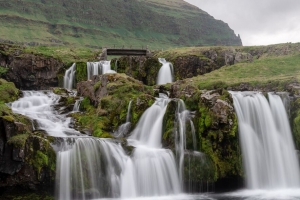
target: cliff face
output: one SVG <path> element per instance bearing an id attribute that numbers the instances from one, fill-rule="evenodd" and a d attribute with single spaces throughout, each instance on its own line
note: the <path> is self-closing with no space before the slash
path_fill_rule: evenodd
<path id="1" fill-rule="evenodd" d="M 99 1 L 95 0 L 83 1 L 62 1 L 56 0 L 44 1 L 18 0 L 0 1 L 0 23 L 4 31 L 0 39 L 24 43 L 31 45 L 44 44 L 52 44 L 67 45 L 71 44 L 79 46 L 85 45 L 91 47 L 96 47 L 117 45 L 134 46 L 144 46 L 148 45 L 151 48 L 162 48 L 178 46 L 197 46 L 220 45 L 232 45 L 237 46 L 242 45 L 241 40 L 227 24 L 214 18 L 205 12 L 181 0 L 164 1 L 152 0 L 129 0 Z"/>
<path id="2" fill-rule="evenodd" d="M 7 103 L 16 100 L 19 95 L 19 90 L 15 87 L 13 83 L 0 79 L 0 157 L 0 197 L 4 191 L 5 193 L 5 188 L 19 187 L 28 190 L 33 190 L 42 189 L 51 193 L 54 191 L 53 183 L 54 185 L 56 155 L 50 144 L 49 140 L 44 135 L 42 131 L 33 131 L 31 120 L 24 116 L 12 113 L 11 109 L 4 103 Z"/>
<path id="3" fill-rule="evenodd" d="M 4 76 L 9 81 L 14 82 L 17 88 L 24 90 L 36 90 L 47 89 L 50 87 L 54 87 L 58 85 L 58 80 L 57 75 L 60 70 L 65 65 L 60 61 L 53 58 L 40 55 L 25 53 L 20 49 L 9 52 L 7 50 L 8 47 L 5 45 L 0 45 L 0 65 L 7 69 L 7 71 Z"/>
<path id="4" fill-rule="evenodd" d="M 245 63 L 253 61 L 253 57 L 257 55 L 257 51 L 251 53 L 245 52 L 242 50 L 237 48 L 217 47 L 208 47 L 206 48 L 191 48 L 190 50 L 186 49 L 188 53 L 184 54 L 180 54 L 180 48 L 177 53 L 176 50 L 164 51 L 156 53 L 155 52 L 153 57 L 122 57 L 118 59 L 114 59 L 111 63 L 113 67 L 118 69 L 118 72 L 124 73 L 137 79 L 141 81 L 147 85 L 155 85 L 157 76 L 159 70 L 162 65 L 158 60 L 158 58 L 165 58 L 167 61 L 172 63 L 174 67 L 174 80 L 182 80 L 188 78 L 190 78 L 208 73 L 218 69 L 224 66 L 234 65 L 234 64 L 243 62 Z"/>

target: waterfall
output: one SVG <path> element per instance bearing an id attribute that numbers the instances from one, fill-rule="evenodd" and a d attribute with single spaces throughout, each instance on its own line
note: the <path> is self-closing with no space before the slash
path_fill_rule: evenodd
<path id="1" fill-rule="evenodd" d="M 23 91 L 23 97 L 16 101 L 9 104 L 13 112 L 28 116 L 33 120 L 34 129 L 38 129 L 45 130 L 48 134 L 52 136 L 65 137 L 69 135 L 79 135 L 79 132 L 69 128 L 69 125 L 72 118 L 66 117 L 66 114 L 59 114 L 52 106 L 58 104 L 60 97 L 52 92 L 48 91 Z"/>
<path id="2" fill-rule="evenodd" d="M 90 80 L 93 75 L 105 74 L 110 73 L 116 73 L 116 71 L 112 70 L 111 69 L 110 61 L 102 61 L 98 62 L 87 62 L 87 75 L 88 75 L 87 79 Z"/>
<path id="3" fill-rule="evenodd" d="M 161 144 L 163 119 L 168 104 L 170 100 L 166 95 L 160 94 L 160 98 L 157 98 L 153 105 L 145 111 L 128 140 L 129 144 L 135 147 L 132 153 L 132 162 L 128 162 L 127 165 L 131 167 L 124 171 L 124 177 L 127 177 L 133 173 L 133 179 L 123 179 L 122 184 L 121 197 L 151 196 L 155 196 L 172 194 L 176 194 L 181 192 L 179 179 L 175 161 L 173 154 L 171 150 L 163 149 Z M 131 190 L 127 190 L 128 186 L 132 187 Z"/>
<path id="4" fill-rule="evenodd" d="M 243 161 L 246 173 L 247 187 L 253 189 L 274 189 L 299 188 L 300 184 L 299 176 L 300 176 L 298 159 L 296 153 L 288 120 L 288 117 L 282 99 L 277 95 L 273 93 L 268 93 L 269 103 L 263 94 L 252 92 L 231 92 L 234 100 L 234 106 L 238 116 L 240 140 L 243 156 Z"/>
<path id="5" fill-rule="evenodd" d="M 164 115 L 168 104 L 171 100 L 166 96 L 161 94 L 152 106 L 146 110 L 128 140 L 128 144 L 134 147 L 129 157 L 125 152 L 120 144 L 112 140 L 89 137 L 79 138 L 75 138 L 72 144 L 66 142 L 65 147 L 60 150 L 57 157 L 57 173 L 56 184 L 57 198 L 66 200 L 71 199 L 86 199 L 108 197 L 119 197 L 124 198 L 146 196 L 157 196 L 173 194 L 177 194 L 181 192 L 180 183 L 178 176 L 178 172 L 173 154 L 171 150 L 161 148 L 162 127 Z M 126 122 L 130 122 L 130 110 L 132 102 L 130 102 L 128 108 Z"/>
<path id="6" fill-rule="evenodd" d="M 76 63 L 72 63 L 74 64 L 67 70 L 66 71 L 64 77 L 64 83 L 63 87 L 70 90 L 74 88 L 75 79 L 76 67 Z"/>
<path id="7" fill-rule="evenodd" d="M 180 181 L 183 185 L 183 178 L 184 180 L 183 173 L 183 169 L 185 152 L 187 148 L 186 147 L 186 130 L 187 128 L 185 123 L 190 122 L 191 131 L 192 135 L 193 143 L 193 150 L 196 151 L 197 147 L 195 130 L 194 125 L 192 119 L 192 117 L 194 117 L 193 113 L 186 109 L 186 108 L 185 104 L 183 100 L 179 99 L 178 102 L 177 110 L 176 111 L 176 115 L 177 123 L 175 123 L 175 138 L 176 156 L 178 157 L 179 175 Z"/>
<path id="8" fill-rule="evenodd" d="M 130 115 L 131 109 L 132 99 L 129 103 L 126 117 L 126 122 L 120 126 L 116 132 L 115 134 L 114 132 L 114 136 L 118 138 L 123 137 L 127 134 L 130 128 L 131 124 L 130 120 L 131 118 L 131 113 Z"/>
<path id="9" fill-rule="evenodd" d="M 102 74 L 112 73 L 116 73 L 117 72 L 111 69 L 111 64 L 110 66 L 111 61 L 100 61 L 100 63 L 102 67 Z"/>
<path id="10" fill-rule="evenodd" d="M 99 75 L 101 72 L 101 67 L 100 62 L 87 62 L 87 80 L 90 80 L 93 75 Z"/>
<path id="11" fill-rule="evenodd" d="M 85 138 L 77 138 L 71 148 L 67 150 L 58 152 L 57 159 L 56 186 L 56 196 L 59 200 L 82 199 L 92 199 L 104 197 L 119 197 L 120 191 L 120 175 L 125 164 L 129 158 L 125 153 L 121 145 L 107 139 Z"/>
<path id="12" fill-rule="evenodd" d="M 75 112 L 79 112 L 80 105 L 82 100 L 84 99 L 82 98 L 78 99 L 75 101 L 74 107 L 73 105 L 73 110 L 71 111 Z"/>
<path id="13" fill-rule="evenodd" d="M 169 62 L 167 62 L 164 58 L 160 58 L 158 59 L 162 66 L 158 73 L 156 84 L 158 85 L 162 84 L 171 83 L 173 82 L 173 65 Z"/>

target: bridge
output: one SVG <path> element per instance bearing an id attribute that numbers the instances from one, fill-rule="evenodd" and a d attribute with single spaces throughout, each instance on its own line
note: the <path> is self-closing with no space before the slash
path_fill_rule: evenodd
<path id="1" fill-rule="evenodd" d="M 115 48 L 103 48 L 99 58 L 101 60 L 107 60 L 107 56 L 109 55 L 122 56 L 147 56 L 147 57 L 151 56 L 151 52 L 147 49 L 149 48 L 140 48 L 142 49 L 136 48 L 117 48 L 113 47 Z"/>

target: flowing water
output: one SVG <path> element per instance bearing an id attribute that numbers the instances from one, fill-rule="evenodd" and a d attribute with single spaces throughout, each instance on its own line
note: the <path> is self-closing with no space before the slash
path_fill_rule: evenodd
<path id="1" fill-rule="evenodd" d="M 145 111 L 127 141 L 127 147 L 123 147 L 119 140 L 94 138 L 82 135 L 76 130 L 69 128 L 70 120 L 66 114 L 60 114 L 54 107 L 59 104 L 59 96 L 47 91 L 23 91 L 23 97 L 16 101 L 9 104 L 14 112 L 22 114 L 31 118 L 35 129 L 45 130 L 49 134 L 63 139 L 57 153 L 56 198 L 60 200 L 77 199 L 125 199 L 198 200 L 293 200 L 300 199 L 299 178 L 299 168 L 285 108 L 281 97 L 272 93 L 268 94 L 269 103 L 261 93 L 252 93 L 232 92 L 235 108 L 238 115 L 240 137 L 246 174 L 248 190 L 219 194 L 212 193 L 194 194 L 183 194 L 182 184 L 183 178 L 183 160 L 197 157 L 202 160 L 204 156 L 201 152 L 187 153 L 186 136 L 189 131 L 195 142 L 195 130 L 192 122 L 193 112 L 186 110 L 183 100 L 177 100 L 178 106 L 176 113 L 175 132 L 176 160 L 172 151 L 167 149 L 163 149 L 161 142 L 164 116 L 168 105 L 171 100 L 166 95 L 160 94 L 153 105 Z M 126 122 L 130 123 L 130 111 L 132 102 L 129 102 Z M 192 149 L 197 149 L 197 143 L 193 142 Z M 74 106 L 74 111 L 78 111 L 78 106 Z"/>
<path id="2" fill-rule="evenodd" d="M 78 99 L 75 101 L 74 107 L 73 105 L 73 110 L 71 111 L 75 112 L 79 112 L 81 101 L 84 99 L 82 98 Z"/>
<path id="3" fill-rule="evenodd" d="M 134 193 L 126 193 L 128 192 L 122 193 L 121 197 L 154 196 L 157 196 L 180 193 L 181 189 L 175 159 L 171 150 L 166 149 L 162 149 L 162 143 L 161 143 L 163 123 L 163 118 L 170 100 L 167 96 L 160 94 L 160 96 L 152 106 L 145 111 L 128 140 L 130 145 L 135 147 L 132 153 L 132 163 L 129 162 L 130 170 L 124 172 L 126 176 L 133 172 L 135 177 L 132 179 L 124 180 L 126 185 L 135 186 Z"/>
<path id="4" fill-rule="evenodd" d="M 186 130 L 187 128 L 185 123 L 190 122 L 192 136 L 193 142 L 193 150 L 196 151 L 197 147 L 195 131 L 194 125 L 192 120 L 193 114 L 188 110 L 187 110 L 183 100 L 179 99 L 178 102 L 178 106 L 176 111 L 177 125 L 178 123 L 177 128 L 175 132 L 175 139 L 176 155 L 178 158 L 179 165 L 178 163 L 179 168 L 179 176 L 181 184 L 183 184 L 184 177 L 183 176 L 183 168 L 185 152 L 187 148 L 186 145 Z"/>
<path id="5" fill-rule="evenodd" d="M 71 121 L 71 117 L 66 117 L 66 114 L 59 114 L 57 110 L 55 110 L 54 106 L 59 104 L 60 96 L 57 95 L 49 91 L 23 91 L 23 97 L 16 101 L 10 104 L 13 112 L 25 115 L 31 118 L 33 123 L 34 129 L 45 130 L 49 135 L 59 137 L 66 137 L 70 135 L 80 135 L 80 133 L 74 129 L 68 128 Z"/>
<path id="6" fill-rule="evenodd" d="M 90 80 L 93 75 L 97 75 L 111 73 L 116 73 L 116 71 L 112 70 L 111 67 L 110 62 L 112 61 L 101 61 L 99 62 L 87 62 L 87 79 Z"/>
<path id="7" fill-rule="evenodd" d="M 100 63 L 102 67 L 102 74 L 112 73 L 116 73 L 116 71 L 112 70 L 111 67 L 111 61 L 100 61 Z"/>
<path id="8" fill-rule="evenodd" d="M 164 58 L 160 58 L 158 59 L 162 66 L 158 73 L 156 84 L 158 85 L 162 84 L 171 83 L 173 82 L 173 65 L 169 62 L 167 62 Z"/>
<path id="9" fill-rule="evenodd" d="M 131 117 L 131 111 L 132 99 L 129 103 L 126 117 L 126 122 L 120 126 L 116 132 L 115 131 L 114 135 L 116 138 L 125 137 L 126 135 L 129 131 L 131 126 L 131 121 L 130 123 Z"/>
<path id="10" fill-rule="evenodd" d="M 76 63 L 72 63 L 74 64 L 67 70 L 66 71 L 64 77 L 64 83 L 63 87 L 70 90 L 74 88 L 75 80 L 76 67 Z"/>
<path id="11" fill-rule="evenodd" d="M 110 197 L 133 198 L 143 196 L 159 196 L 173 194 L 179 194 L 181 190 L 175 159 L 171 150 L 161 148 L 161 144 L 163 117 L 170 99 L 162 94 L 151 107 L 146 110 L 128 140 L 128 144 L 132 146 L 130 156 L 126 154 L 121 145 L 116 141 L 105 139 L 92 138 L 92 137 L 75 139 L 72 145 L 67 144 L 65 148 L 58 153 L 57 162 L 57 199 L 84 199 Z M 129 105 L 127 119 L 129 122 L 131 102 Z"/>
<path id="12" fill-rule="evenodd" d="M 244 166 L 246 173 L 246 181 L 248 189 L 277 189 L 300 188 L 300 176 L 298 159 L 294 145 L 286 111 L 280 96 L 272 93 L 268 93 L 269 103 L 263 94 L 252 92 L 232 92 L 235 107 L 238 117 L 240 141 L 242 149 Z"/>
<path id="13" fill-rule="evenodd" d="M 93 75 L 97 75 L 101 74 L 101 66 L 100 62 L 87 62 L 87 80 L 90 80 Z"/>

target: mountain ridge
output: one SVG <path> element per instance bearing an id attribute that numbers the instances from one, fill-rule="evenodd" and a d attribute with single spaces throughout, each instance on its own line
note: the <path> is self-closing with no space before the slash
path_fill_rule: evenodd
<path id="1" fill-rule="evenodd" d="M 204 11 L 181 0 L 169 0 L 161 2 L 158 0 L 130 0 L 98 1 L 92 0 L 84 1 L 65 1 L 53 0 L 49 1 L 41 0 L 13 0 L 9 1 L 0 1 L 0 23 L 2 27 L 0 37 L 1 41 L 12 41 L 20 43 L 55 45 L 66 45 L 98 47 L 114 45 L 131 45 L 135 46 L 148 45 L 153 48 L 157 48 L 185 46 L 208 46 L 219 45 L 242 46 L 241 38 L 235 34 L 226 23 L 215 19 Z"/>

